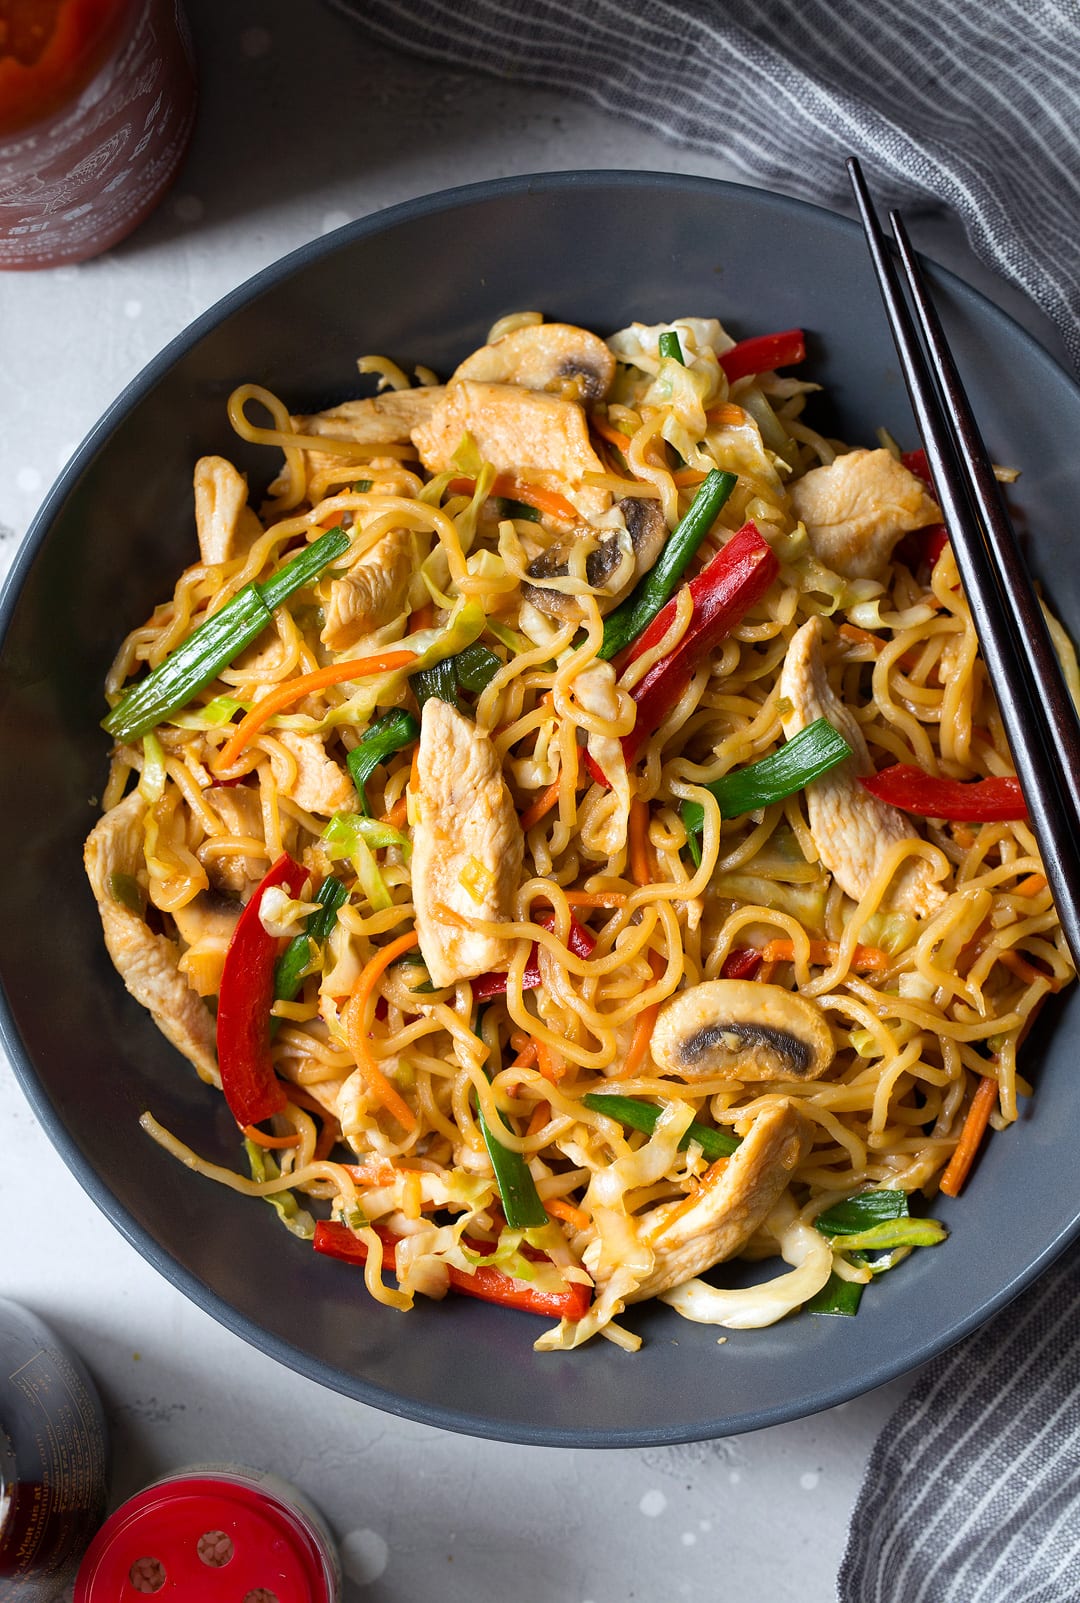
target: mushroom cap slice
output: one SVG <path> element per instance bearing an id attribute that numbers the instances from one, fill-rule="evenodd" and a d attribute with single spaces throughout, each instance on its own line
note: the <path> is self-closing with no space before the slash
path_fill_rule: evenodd
<path id="1" fill-rule="evenodd" d="M 687 1081 L 716 1076 L 743 1081 L 787 1079 L 814 1080 L 826 1072 L 834 1056 L 834 1043 L 824 1014 L 815 1003 L 778 985 L 745 980 L 722 979 L 700 983 L 678 993 L 661 1008 L 654 1032 L 651 1052 L 660 1068 Z"/>
<path id="2" fill-rule="evenodd" d="M 518 385 L 527 389 L 548 391 L 582 403 L 593 403 L 604 399 L 614 378 L 615 359 L 603 340 L 583 328 L 562 323 L 540 323 L 517 328 L 500 339 L 473 352 L 455 371 L 449 383 L 465 380 Z"/>
<path id="3" fill-rule="evenodd" d="M 634 554 L 634 566 L 632 576 L 614 592 L 597 598 L 602 615 L 621 602 L 636 581 L 654 565 L 667 539 L 668 530 L 658 501 L 641 497 L 626 497 L 618 501 Z M 544 587 L 543 580 L 564 577 L 569 571 L 570 543 L 580 533 L 591 535 L 596 531 L 587 526 L 565 540 L 550 547 L 532 560 L 527 569 L 528 577 L 540 583 L 523 583 L 523 594 L 539 610 L 550 616 L 564 618 L 581 616 L 578 597 Z M 585 571 L 588 584 L 601 591 L 616 571 L 623 557 L 623 549 L 616 531 L 612 531 L 586 556 Z"/>

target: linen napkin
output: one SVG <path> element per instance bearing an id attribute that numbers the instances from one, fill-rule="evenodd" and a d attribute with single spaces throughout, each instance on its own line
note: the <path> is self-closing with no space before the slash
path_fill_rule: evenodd
<path id="1" fill-rule="evenodd" d="M 333 0 L 385 43 L 442 61 L 581 96 L 683 145 L 722 155 L 753 179 L 836 208 L 851 208 L 843 157 L 858 154 L 878 201 L 908 206 L 948 205 L 961 217 L 974 253 L 1021 288 L 1057 323 L 1074 362 L 1080 369 L 1080 0 L 637 0 L 588 0 L 343 0 Z"/>
<path id="2" fill-rule="evenodd" d="M 838 1582 L 839 1603 L 1072 1603 L 1080 1596 L 1080 1249 L 1074 1247 L 1027 1293 L 955 1349 L 929 1364 L 886 1426 L 873 1451 L 855 1510 Z"/>

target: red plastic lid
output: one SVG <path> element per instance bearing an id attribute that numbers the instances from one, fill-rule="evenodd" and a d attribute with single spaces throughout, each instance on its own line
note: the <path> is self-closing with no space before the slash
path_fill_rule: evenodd
<path id="1" fill-rule="evenodd" d="M 138 1603 L 149 1595 L 170 1603 L 335 1603 L 335 1594 L 323 1546 L 301 1514 L 256 1487 L 231 1480 L 201 1477 L 175 1479 L 148 1489 L 121 1507 L 98 1532 L 79 1570 L 74 1591 L 74 1603 Z"/>

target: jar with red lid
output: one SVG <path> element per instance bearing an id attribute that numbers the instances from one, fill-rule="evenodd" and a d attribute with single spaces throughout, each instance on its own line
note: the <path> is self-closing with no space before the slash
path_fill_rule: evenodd
<path id="1" fill-rule="evenodd" d="M 242 1466 L 210 1465 L 189 1468 L 166 1477 L 128 1501 L 112 1515 L 94 1539 L 77 1574 L 73 1603 L 137 1603 L 159 1592 L 163 1599 L 191 1599 L 201 1603 L 339 1603 L 342 1585 L 340 1562 L 331 1534 L 318 1512 L 296 1488 L 272 1474 Z"/>
<path id="2" fill-rule="evenodd" d="M 0 1298 L 0 1603 L 52 1603 L 58 1586 L 69 1578 L 104 1514 L 106 1497 L 107 1440 L 104 1414 L 96 1389 L 79 1357 L 40 1319 L 13 1303 Z"/>
<path id="3" fill-rule="evenodd" d="M 126 236 L 155 208 L 176 175 L 192 131 L 195 109 L 195 80 L 190 38 L 179 0 L 0 0 L 0 269 L 27 269 L 80 261 L 104 251 Z"/>

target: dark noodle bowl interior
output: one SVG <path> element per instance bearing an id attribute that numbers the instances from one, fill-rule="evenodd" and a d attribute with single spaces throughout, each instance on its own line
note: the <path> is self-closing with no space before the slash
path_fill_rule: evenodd
<path id="1" fill-rule="evenodd" d="M 690 1324 L 660 1304 L 631 1311 L 624 1321 L 645 1337 L 641 1353 L 629 1357 L 600 1338 L 576 1353 L 535 1355 L 541 1320 L 458 1298 L 400 1315 L 370 1301 L 354 1268 L 321 1258 L 281 1229 L 273 1210 L 191 1174 L 142 1135 L 136 1120 L 147 1107 L 183 1140 L 220 1164 L 239 1165 L 238 1139 L 224 1103 L 167 1044 L 112 970 L 80 859 L 107 771 L 101 683 L 119 641 L 194 557 L 191 468 L 201 452 L 233 457 L 261 489 L 280 457 L 237 441 L 226 422 L 225 399 L 238 382 L 256 380 L 306 412 L 358 392 L 355 356 L 373 350 L 447 373 L 502 313 L 529 307 L 609 333 L 633 320 L 716 314 L 737 337 L 800 325 L 809 332 L 808 375 L 827 386 L 814 417 L 825 430 L 871 446 L 879 423 L 914 445 L 911 417 L 861 238 L 852 223 L 797 202 L 703 179 L 601 172 L 490 183 L 398 206 L 301 249 L 230 296 L 172 343 L 121 396 L 76 455 L 39 516 L 2 599 L 0 823 L 12 847 L 5 865 L 7 916 L 0 927 L 3 1040 L 38 1116 L 85 1189 L 145 1258 L 226 1326 L 289 1366 L 366 1403 L 446 1428 L 527 1443 L 624 1446 L 706 1438 L 779 1422 L 837 1403 L 898 1375 L 958 1339 L 1029 1282 L 1077 1231 L 1080 1197 L 1075 1176 L 1075 994 L 1027 1041 L 1022 1068 L 1037 1088 L 1016 1129 L 993 1138 L 962 1200 L 934 1205 L 954 1233 L 943 1247 L 918 1254 L 867 1293 L 856 1319 L 796 1316 L 766 1330 L 738 1332 Z M 1079 571 L 1067 544 L 1080 494 L 1080 392 L 1026 334 L 953 277 L 934 274 L 945 321 L 994 456 L 1024 470 L 1014 495 L 1036 569 L 1074 636 L 1080 631 Z"/>

